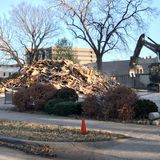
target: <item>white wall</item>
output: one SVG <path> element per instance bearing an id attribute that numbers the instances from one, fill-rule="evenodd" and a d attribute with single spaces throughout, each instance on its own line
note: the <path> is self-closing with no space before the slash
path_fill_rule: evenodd
<path id="1" fill-rule="evenodd" d="M 12 74 L 16 72 L 18 72 L 19 68 L 20 67 L 16 67 L 4 66 L 0 66 L 0 78 L 5 78 Z"/>
<path id="2" fill-rule="evenodd" d="M 150 82 L 149 77 L 149 75 L 145 74 L 141 74 L 137 75 L 137 76 L 133 78 L 128 75 L 125 75 L 117 76 L 117 79 L 120 83 L 121 84 L 125 85 L 132 88 L 136 88 L 143 89 L 147 88 L 147 86 Z"/>

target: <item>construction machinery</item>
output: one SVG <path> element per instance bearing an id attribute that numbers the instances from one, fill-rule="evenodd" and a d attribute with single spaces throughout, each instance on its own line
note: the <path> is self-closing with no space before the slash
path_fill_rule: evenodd
<path id="1" fill-rule="evenodd" d="M 144 46 L 149 49 L 153 51 L 157 56 L 158 57 L 158 61 L 157 63 L 153 63 L 150 65 L 149 66 L 149 78 L 151 83 L 149 83 L 147 87 L 149 90 L 160 91 L 160 65 L 159 61 L 160 57 L 160 44 L 158 44 L 150 38 L 148 36 L 149 42 L 145 40 L 145 34 L 142 34 L 139 38 L 137 42 L 136 49 L 135 47 L 134 53 L 130 60 L 129 67 L 130 65 L 130 69 L 129 73 L 131 77 L 132 77 L 136 76 L 137 72 L 137 70 L 141 70 L 143 73 L 143 67 L 140 65 L 138 65 L 138 60 L 142 47 Z"/>

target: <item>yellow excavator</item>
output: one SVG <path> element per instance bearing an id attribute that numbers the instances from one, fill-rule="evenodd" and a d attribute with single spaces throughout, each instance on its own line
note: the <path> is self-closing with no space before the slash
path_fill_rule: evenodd
<path id="1" fill-rule="evenodd" d="M 149 49 L 153 51 L 157 56 L 158 57 L 158 61 L 157 63 L 153 63 L 150 65 L 149 66 L 149 78 L 151 82 L 147 87 L 149 90 L 158 91 L 159 93 L 160 89 L 160 62 L 159 64 L 160 56 L 160 44 L 158 44 L 153 40 L 151 38 L 147 37 L 150 41 L 149 42 L 145 40 L 145 34 L 142 34 L 139 38 L 137 42 L 136 48 L 135 48 L 133 56 L 130 59 L 129 67 L 130 67 L 129 73 L 131 77 L 134 77 L 136 75 L 137 71 L 137 69 L 142 69 L 144 68 L 140 65 L 138 65 L 138 60 L 142 47 L 144 46 Z"/>

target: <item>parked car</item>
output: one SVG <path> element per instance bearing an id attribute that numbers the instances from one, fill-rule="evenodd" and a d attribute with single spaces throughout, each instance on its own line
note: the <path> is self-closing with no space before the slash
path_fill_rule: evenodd
<path id="1" fill-rule="evenodd" d="M 147 89 L 150 91 L 152 91 L 159 92 L 160 90 L 160 84 L 158 83 L 150 83 L 147 85 Z"/>

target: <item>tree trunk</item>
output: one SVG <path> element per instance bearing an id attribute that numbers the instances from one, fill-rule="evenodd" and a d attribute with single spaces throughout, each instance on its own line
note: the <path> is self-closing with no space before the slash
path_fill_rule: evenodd
<path id="1" fill-rule="evenodd" d="M 21 70 L 22 67 L 23 69 L 24 64 L 21 63 L 19 59 L 18 58 L 17 62 Z"/>
<path id="2" fill-rule="evenodd" d="M 96 61 L 97 65 L 97 69 L 98 71 L 102 71 L 102 57 L 103 56 L 99 55 L 97 57 L 97 63 Z"/>
<path id="3" fill-rule="evenodd" d="M 32 64 L 33 60 L 33 56 L 31 52 L 28 52 L 30 53 L 26 53 L 28 54 L 27 57 L 27 64 L 30 65 Z"/>

